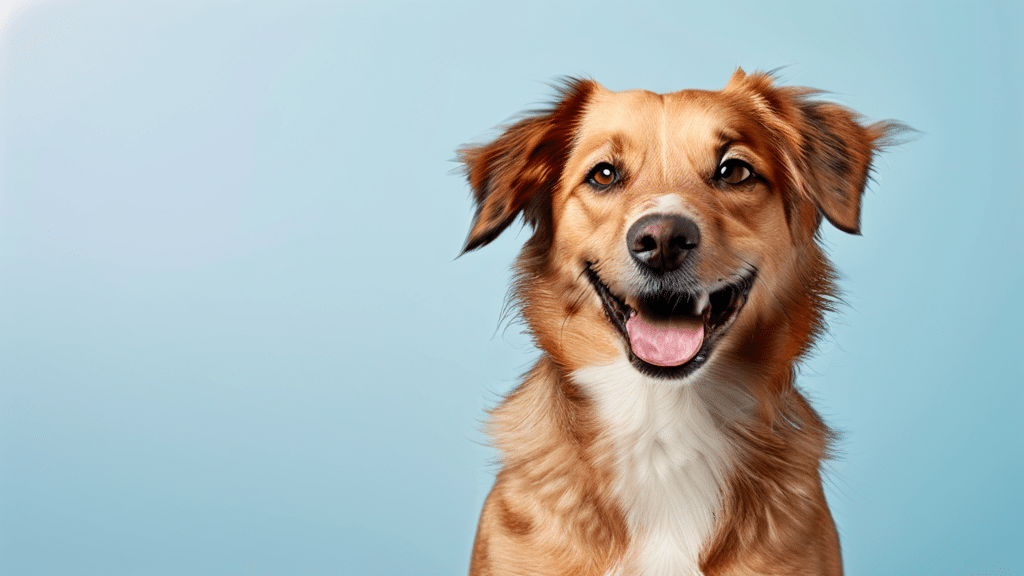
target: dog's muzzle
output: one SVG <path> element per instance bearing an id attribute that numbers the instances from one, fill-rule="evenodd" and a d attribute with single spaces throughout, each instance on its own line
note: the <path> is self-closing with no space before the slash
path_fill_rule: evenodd
<path id="1" fill-rule="evenodd" d="M 598 263 L 586 262 L 584 271 L 602 302 L 605 314 L 625 340 L 631 361 L 638 370 L 649 375 L 668 378 L 683 378 L 707 362 L 714 348 L 734 321 L 748 298 L 756 277 L 756 268 L 752 267 L 735 273 L 729 282 L 707 288 L 695 287 L 700 283 L 693 281 L 679 282 L 678 277 L 686 275 L 682 269 L 699 244 L 701 234 L 695 222 L 682 216 L 654 214 L 643 217 L 631 226 L 626 236 L 627 245 L 639 271 L 651 288 L 630 296 L 628 305 L 625 297 L 614 294 L 600 277 Z"/>

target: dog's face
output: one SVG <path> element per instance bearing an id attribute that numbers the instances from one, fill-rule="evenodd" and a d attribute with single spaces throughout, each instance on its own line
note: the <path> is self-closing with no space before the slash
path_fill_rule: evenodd
<path id="1" fill-rule="evenodd" d="M 625 354 L 639 372 L 658 377 L 683 379 L 730 356 L 730 364 L 763 362 L 765 356 L 787 361 L 800 354 L 817 329 L 832 289 L 831 272 L 814 239 L 822 216 L 843 230 L 857 232 L 861 198 L 873 153 L 892 126 L 861 126 L 852 113 L 836 105 L 810 101 L 808 89 L 776 88 L 768 75 L 747 76 L 739 70 L 722 92 L 684 91 L 662 95 L 644 91 L 611 92 L 591 81 L 569 84 L 562 99 L 551 111 L 521 120 L 491 144 L 463 150 L 462 155 L 479 204 L 467 251 L 489 242 L 521 212 L 536 229 L 518 263 L 517 297 L 538 344 L 568 370 L 609 363 Z"/>

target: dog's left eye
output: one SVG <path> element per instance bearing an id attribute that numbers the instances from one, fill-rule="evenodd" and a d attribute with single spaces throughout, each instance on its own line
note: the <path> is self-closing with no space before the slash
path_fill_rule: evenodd
<path id="1" fill-rule="evenodd" d="M 596 165 L 587 175 L 586 182 L 595 188 L 602 189 L 609 187 L 619 181 L 619 175 L 615 167 L 611 164 L 607 162 L 603 162 Z"/>
<path id="2" fill-rule="evenodd" d="M 726 160 L 718 167 L 715 178 L 731 185 L 739 184 L 747 180 L 753 176 L 753 169 L 748 163 L 736 158 L 731 158 Z"/>

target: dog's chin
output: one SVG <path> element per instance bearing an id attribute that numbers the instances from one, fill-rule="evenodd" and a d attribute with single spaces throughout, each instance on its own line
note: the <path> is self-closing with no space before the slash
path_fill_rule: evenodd
<path id="1" fill-rule="evenodd" d="M 586 262 L 584 272 L 601 301 L 605 316 L 624 341 L 629 361 L 640 373 L 654 378 L 678 380 L 686 379 L 706 365 L 741 313 L 756 279 L 756 269 L 752 268 L 736 274 L 732 282 L 707 289 L 644 292 L 626 297 L 617 295 L 601 280 L 592 263 Z"/>

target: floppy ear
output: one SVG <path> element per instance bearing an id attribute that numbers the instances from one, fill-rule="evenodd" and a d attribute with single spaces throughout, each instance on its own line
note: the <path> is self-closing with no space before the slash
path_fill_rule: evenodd
<path id="1" fill-rule="evenodd" d="M 726 90 L 745 90 L 755 94 L 755 113 L 765 124 L 774 129 L 779 140 L 788 182 L 799 198 L 812 202 L 820 215 L 841 230 L 853 234 L 860 234 L 861 200 L 869 178 L 874 155 L 884 148 L 897 143 L 896 136 L 911 129 L 899 122 L 885 121 L 863 126 L 858 114 L 840 105 L 810 99 L 821 91 L 800 87 L 774 87 L 771 73 L 744 74 L 740 68 L 731 78 Z"/>
<path id="2" fill-rule="evenodd" d="M 528 223 L 536 229 L 550 217 L 550 197 L 561 176 L 562 170 L 571 148 L 578 119 L 596 85 L 592 80 L 568 79 L 563 82 L 558 99 L 547 109 L 525 114 L 524 118 L 508 127 L 500 137 L 487 144 L 463 147 L 458 152 L 476 203 L 476 213 L 462 253 L 474 250 L 491 242 L 521 214 Z"/>
<path id="3" fill-rule="evenodd" d="M 802 116 L 801 143 L 797 152 L 799 176 L 803 183 L 803 193 L 813 201 L 822 215 L 837 228 L 852 234 L 860 234 L 861 201 L 869 178 L 874 155 L 891 142 L 892 137 L 903 129 L 897 122 L 880 122 L 865 126 L 858 122 L 859 115 L 837 104 L 801 99 L 797 103 Z"/>

